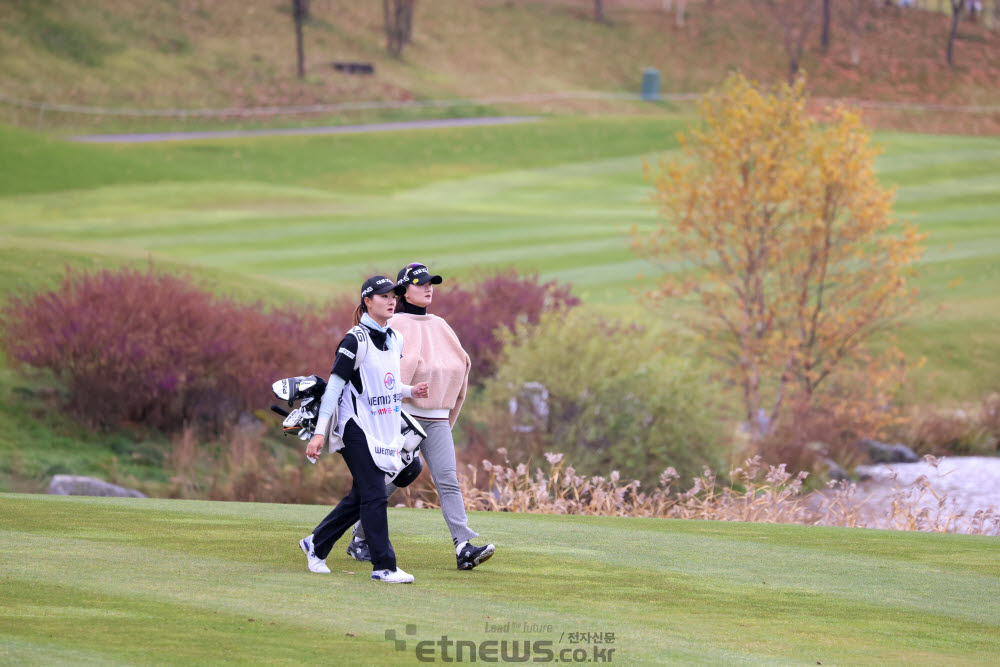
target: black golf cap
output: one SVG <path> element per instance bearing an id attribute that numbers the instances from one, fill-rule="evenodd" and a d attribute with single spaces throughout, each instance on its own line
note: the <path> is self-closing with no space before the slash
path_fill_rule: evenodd
<path id="1" fill-rule="evenodd" d="M 390 292 L 394 292 L 400 294 L 405 291 L 405 288 L 401 288 L 388 278 L 380 275 L 376 275 L 367 279 L 362 286 L 361 291 L 361 299 L 377 294 L 384 294 Z"/>
<path id="2" fill-rule="evenodd" d="M 434 284 L 440 284 L 444 281 L 440 275 L 432 275 L 424 264 L 418 263 L 411 263 L 401 269 L 397 275 L 397 284 L 404 287 L 411 284 L 422 285 L 429 283 Z"/>

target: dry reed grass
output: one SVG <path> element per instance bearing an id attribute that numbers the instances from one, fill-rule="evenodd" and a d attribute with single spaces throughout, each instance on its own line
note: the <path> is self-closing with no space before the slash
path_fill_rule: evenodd
<path id="1" fill-rule="evenodd" d="M 335 505 L 351 486 L 350 474 L 345 466 L 315 465 L 303 464 L 298 440 L 290 445 L 268 443 L 264 438 L 265 424 L 255 423 L 235 427 L 221 443 L 200 442 L 194 429 L 187 429 L 174 440 L 174 445 L 166 460 L 166 466 L 171 473 L 170 484 L 166 492 L 169 497 L 259 502 L 319 504 Z"/>
<path id="2" fill-rule="evenodd" d="M 995 455 L 1000 449 L 1000 394 L 990 394 L 977 403 L 964 405 L 959 408 L 948 409 L 933 407 L 916 407 L 894 435 L 919 453 L 938 456 L 947 455 Z"/>
<path id="3" fill-rule="evenodd" d="M 679 474 L 671 467 L 663 472 L 656 487 L 645 491 L 638 480 L 624 480 L 616 470 L 606 477 L 579 475 L 561 453 L 545 453 L 546 469 L 509 461 L 507 450 L 501 449 L 502 464 L 483 459 L 479 465 L 459 463 L 458 478 L 467 509 L 486 511 L 685 519 L 815 525 L 1000 536 L 1000 508 L 961 511 L 925 474 L 910 484 L 883 481 L 879 495 L 852 481 L 829 482 L 823 490 L 807 491 L 802 486 L 809 472 L 792 473 L 783 465 L 767 465 L 759 455 L 748 459 L 723 479 L 706 467 L 689 488 L 681 489 Z M 172 473 L 169 497 L 288 503 L 335 504 L 351 485 L 346 465 L 306 465 L 300 461 L 301 451 L 297 445 L 273 447 L 264 439 L 265 425 L 257 423 L 234 428 L 224 443 L 199 443 L 194 430 L 187 429 L 175 441 L 166 463 Z M 437 493 L 426 473 L 409 487 L 398 491 L 389 503 L 398 507 L 439 508 Z M 925 460 L 936 471 L 941 460 L 928 455 Z"/>
<path id="4" fill-rule="evenodd" d="M 532 473 L 526 463 L 513 464 L 506 458 L 502 465 L 484 460 L 479 468 L 468 463 L 458 474 L 467 509 L 476 510 L 609 516 L 650 517 L 876 528 L 930 532 L 959 532 L 981 535 L 1000 535 L 1000 513 L 995 508 L 968 514 L 954 511 L 945 496 L 935 491 L 929 479 L 923 476 L 915 484 L 893 489 L 889 502 L 873 508 L 856 483 L 844 481 L 828 484 L 824 490 L 804 493 L 803 484 L 808 472 L 790 473 L 784 465 L 767 465 L 757 455 L 729 473 L 729 484 L 721 484 L 716 473 L 706 468 L 687 491 L 677 488 L 678 476 L 671 467 L 664 471 L 655 490 L 642 491 L 638 480 L 623 481 L 616 470 L 607 477 L 577 475 L 573 467 L 565 464 L 563 454 L 546 453 L 548 471 L 538 467 Z M 424 495 L 419 506 L 436 507 L 435 500 Z M 938 461 L 928 456 L 930 464 Z"/>

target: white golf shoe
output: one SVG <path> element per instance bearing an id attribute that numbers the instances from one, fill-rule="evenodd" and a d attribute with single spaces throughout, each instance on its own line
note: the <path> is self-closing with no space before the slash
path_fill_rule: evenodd
<path id="1" fill-rule="evenodd" d="M 372 581 L 381 581 L 387 583 L 412 583 L 415 577 L 398 568 L 394 570 L 383 569 L 381 570 L 374 570 L 371 576 Z"/>
<path id="2" fill-rule="evenodd" d="M 318 573 L 330 573 L 330 570 L 323 559 L 318 558 L 315 553 L 313 543 L 313 535 L 311 534 L 299 541 L 299 546 L 306 555 L 308 562 L 308 569 L 313 572 Z"/>

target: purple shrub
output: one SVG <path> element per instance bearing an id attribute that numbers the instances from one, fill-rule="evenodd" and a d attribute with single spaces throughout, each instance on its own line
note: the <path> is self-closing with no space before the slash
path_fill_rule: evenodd
<path id="1" fill-rule="evenodd" d="M 285 376 L 316 373 L 325 377 L 330 370 L 336 345 L 350 325 L 355 302 L 346 296 L 321 307 L 299 305 L 268 310 L 260 304 L 246 304 L 214 296 L 189 279 L 157 272 L 151 267 L 146 270 L 129 269 L 88 273 L 68 271 L 60 287 L 53 291 L 11 299 L 4 311 L 0 341 L 13 363 L 50 370 L 65 389 L 66 408 L 86 422 L 98 426 L 142 425 L 173 434 L 188 425 L 220 433 L 244 412 L 264 408 L 273 401 L 270 384 Z M 523 321 L 535 323 L 543 311 L 570 307 L 578 303 L 567 286 L 539 282 L 537 277 L 491 276 L 468 288 L 448 288 L 433 311 L 449 321 L 473 359 L 472 382 L 477 384 L 494 372 L 499 351 L 498 329 Z"/>
<path id="2" fill-rule="evenodd" d="M 2 342 L 11 359 L 20 364 L 50 370 L 66 389 L 68 409 L 89 423 L 102 426 L 140 424 L 173 433 L 188 423 L 218 432 L 244 411 L 265 407 L 272 399 L 269 384 L 283 376 L 329 370 L 334 345 L 349 323 L 350 313 L 342 303 L 325 309 L 299 307 L 268 311 L 258 304 L 242 304 L 215 297 L 188 279 L 154 272 L 125 269 L 87 274 L 68 272 L 59 289 L 29 297 L 13 298 L 5 309 Z"/>

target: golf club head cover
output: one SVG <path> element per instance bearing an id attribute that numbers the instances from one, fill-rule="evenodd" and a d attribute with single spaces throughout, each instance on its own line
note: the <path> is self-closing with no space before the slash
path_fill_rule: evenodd
<path id="1" fill-rule="evenodd" d="M 428 436 L 416 419 L 404 411 L 401 411 L 402 424 L 401 431 L 404 437 L 404 442 L 401 449 L 405 452 L 414 452 L 419 446 L 424 439 Z"/>
<path id="2" fill-rule="evenodd" d="M 386 474 L 386 483 L 392 482 L 397 488 L 404 488 L 411 484 L 420 474 L 422 470 L 422 463 L 418 450 L 410 452 L 402 451 L 402 457 L 406 465 L 394 475 Z"/>

